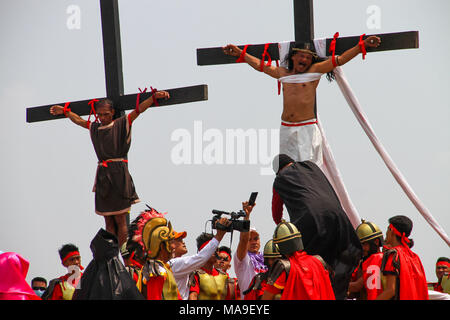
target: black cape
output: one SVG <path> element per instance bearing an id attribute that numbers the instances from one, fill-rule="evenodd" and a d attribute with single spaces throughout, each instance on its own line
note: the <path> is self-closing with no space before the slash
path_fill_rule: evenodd
<path id="1" fill-rule="evenodd" d="M 352 271 L 357 265 L 362 253 L 361 244 L 351 223 L 341 205 L 336 193 L 326 177 L 317 165 L 309 161 L 295 163 L 279 172 L 274 181 L 273 188 L 280 196 L 288 211 L 291 223 L 295 224 L 301 233 L 305 251 L 310 255 L 319 255 L 334 269 L 334 275 L 332 283 L 336 299 L 345 299 Z"/>
<path id="2" fill-rule="evenodd" d="M 90 247 L 93 254 L 93 259 L 86 268 L 81 279 L 79 289 L 76 289 L 73 296 L 73 300 L 144 300 L 144 298 L 137 288 L 135 283 L 118 257 L 119 251 L 117 237 L 101 228 L 92 241 Z"/>

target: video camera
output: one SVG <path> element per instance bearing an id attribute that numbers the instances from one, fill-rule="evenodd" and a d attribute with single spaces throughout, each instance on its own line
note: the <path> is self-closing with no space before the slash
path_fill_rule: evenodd
<path id="1" fill-rule="evenodd" d="M 224 230 L 228 232 L 232 232 L 234 230 L 242 232 L 248 232 L 250 228 L 250 220 L 240 220 L 240 218 L 246 216 L 245 211 L 241 210 L 237 212 L 228 212 L 217 210 L 211 210 L 214 215 L 212 222 L 212 228 L 217 229 Z M 217 227 L 215 222 L 220 219 L 222 215 L 229 215 L 230 217 L 229 221 L 232 223 L 228 226 L 224 226 L 219 223 Z"/>

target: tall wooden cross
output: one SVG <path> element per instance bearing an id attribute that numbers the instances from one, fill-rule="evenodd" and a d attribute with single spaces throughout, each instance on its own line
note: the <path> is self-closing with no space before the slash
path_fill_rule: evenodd
<path id="1" fill-rule="evenodd" d="M 293 0 L 294 16 L 295 42 L 311 42 L 314 38 L 313 0 Z M 409 31 L 407 32 L 376 34 L 382 41 L 380 46 L 375 48 L 367 48 L 367 52 L 383 51 L 401 49 L 418 48 L 418 31 Z M 212 48 L 203 48 L 197 49 L 197 64 L 202 66 L 207 65 L 227 64 L 236 62 L 236 57 L 230 56 L 223 53 L 222 47 L 216 47 Z M 339 55 L 345 51 L 355 46 L 359 41 L 359 36 L 337 37 L 335 53 Z M 256 44 L 248 47 L 247 52 L 256 57 L 262 57 L 264 50 L 265 44 Z M 278 43 L 271 43 L 267 51 L 273 60 L 283 59 L 285 57 L 279 57 Z M 333 38 L 326 38 L 326 51 L 328 55 L 330 44 Z M 243 49 L 244 45 L 240 45 L 239 48 Z"/>
<path id="2" fill-rule="evenodd" d="M 116 110 L 115 115 L 119 116 L 123 115 L 125 110 L 130 110 L 136 107 L 137 94 L 132 94 L 124 95 L 120 33 L 118 5 L 118 0 L 100 0 L 103 42 L 105 71 L 106 89 L 106 97 L 112 100 Z M 162 106 L 208 100 L 208 95 L 207 84 L 170 89 L 165 89 L 170 95 L 170 99 L 158 101 L 158 106 Z M 65 118 L 64 115 L 58 116 L 54 116 L 50 114 L 49 110 L 52 105 L 59 104 L 64 105 L 65 102 L 49 105 L 27 108 L 26 118 L 27 122 L 33 122 L 51 120 Z M 71 110 L 81 116 L 89 115 L 91 110 L 88 103 L 91 99 L 79 101 L 71 102 L 70 105 Z M 151 96 L 152 92 L 140 93 L 141 102 Z"/>

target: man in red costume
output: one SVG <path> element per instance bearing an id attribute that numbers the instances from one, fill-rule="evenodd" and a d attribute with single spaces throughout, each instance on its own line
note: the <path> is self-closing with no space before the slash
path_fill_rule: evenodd
<path id="1" fill-rule="evenodd" d="M 289 222 L 282 221 L 276 228 L 273 237 L 273 241 L 278 247 L 281 254 L 288 258 L 290 264 L 282 263 L 278 259 L 273 266 L 267 280 L 268 285 L 263 295 L 262 300 L 272 300 L 277 294 L 281 294 L 281 300 L 335 300 L 334 292 L 331 285 L 329 273 L 325 268 L 321 258 L 308 255 L 304 250 L 301 235 L 295 225 Z"/>
<path id="2" fill-rule="evenodd" d="M 230 279 L 229 275 L 224 271 L 220 269 L 216 269 L 214 266 L 217 261 L 217 250 L 205 264 L 190 275 L 190 281 L 189 300 L 231 300 L 231 296 L 232 290 L 229 290 L 230 283 L 229 279 Z M 196 238 L 198 251 L 200 251 L 215 237 L 209 233 L 203 233 Z"/>
<path id="3" fill-rule="evenodd" d="M 362 220 L 362 223 L 357 227 L 356 232 L 361 242 L 363 253 L 363 257 L 360 264 L 355 270 L 354 274 L 355 276 L 349 284 L 349 289 L 350 297 L 355 297 L 360 300 L 375 300 L 382 292 L 381 275 L 380 271 L 383 254 L 381 251 L 383 244 L 383 235 L 378 226 L 371 222 Z"/>
<path id="4" fill-rule="evenodd" d="M 80 271 L 84 269 L 81 264 L 81 256 L 78 247 L 72 244 L 65 244 L 60 248 L 59 253 L 62 265 L 69 270 L 67 274 L 58 278 L 54 279 L 50 281 L 47 289 L 42 296 L 42 300 L 71 300 L 76 287 L 81 278 L 82 274 Z"/>
<path id="5" fill-rule="evenodd" d="M 438 280 L 438 282 L 432 283 L 428 283 L 428 285 L 429 289 L 435 291 L 443 293 L 447 293 L 450 294 L 450 290 L 445 290 L 443 287 L 443 283 L 445 283 L 450 282 L 450 259 L 445 257 L 439 257 L 436 263 L 436 276 Z"/>
<path id="6" fill-rule="evenodd" d="M 410 250 L 413 245 L 413 240 L 408 238 L 413 228 L 413 223 L 407 216 L 398 215 L 389 219 L 389 224 L 385 238 L 387 250 L 384 252 L 381 271 L 386 280 L 383 291 L 377 298 L 377 300 L 428 300 L 428 292 L 425 272 L 419 256 Z"/>

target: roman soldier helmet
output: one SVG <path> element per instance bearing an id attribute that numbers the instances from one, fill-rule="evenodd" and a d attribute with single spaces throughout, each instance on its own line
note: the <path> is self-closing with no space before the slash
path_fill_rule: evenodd
<path id="1" fill-rule="evenodd" d="M 278 246 L 280 254 L 287 255 L 294 253 L 294 252 L 303 250 L 304 248 L 301 234 L 295 225 L 289 222 L 283 221 L 277 225 L 274 232 L 273 239 L 273 243 Z"/>
<path id="2" fill-rule="evenodd" d="M 132 240 L 139 243 L 146 255 L 147 259 L 155 259 L 159 254 L 162 242 L 166 248 L 170 253 L 169 241 L 175 238 L 175 232 L 172 228 L 171 224 L 164 216 L 165 214 L 160 213 L 154 209 L 149 207 L 149 210 L 144 211 L 137 219 L 137 226 Z"/>
<path id="3" fill-rule="evenodd" d="M 383 234 L 379 227 L 373 223 L 362 219 L 362 223 L 357 227 L 356 232 L 359 239 L 361 243 L 367 242 L 374 239 L 379 238 L 380 238 L 381 241 L 383 237 Z"/>
<path id="4" fill-rule="evenodd" d="M 273 240 L 271 239 L 265 244 L 263 254 L 264 258 L 280 258 L 282 257 L 280 253 L 277 245 L 273 243 Z"/>

